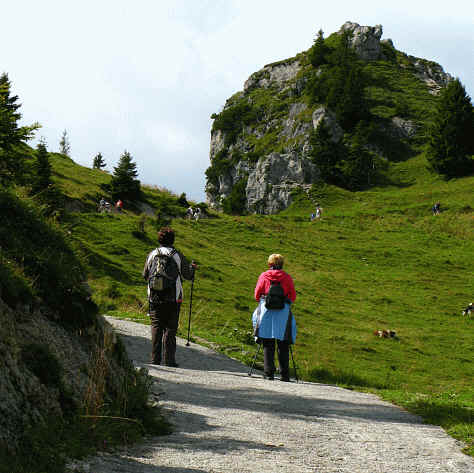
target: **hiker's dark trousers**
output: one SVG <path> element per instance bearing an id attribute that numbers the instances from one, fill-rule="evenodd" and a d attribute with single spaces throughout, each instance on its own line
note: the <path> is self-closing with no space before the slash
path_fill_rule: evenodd
<path id="1" fill-rule="evenodd" d="M 176 335 L 179 321 L 180 303 L 174 302 L 150 302 L 149 309 L 149 313 L 151 324 L 152 346 L 151 363 L 158 364 L 172 365 L 176 363 L 175 357 L 176 349 Z"/>
<path id="2" fill-rule="evenodd" d="M 275 365 L 274 361 L 275 351 L 275 340 L 277 345 L 278 360 L 280 368 L 280 373 L 281 377 L 289 377 L 289 345 L 287 341 L 284 341 L 272 339 L 262 338 L 264 357 L 264 373 L 268 376 L 273 376 L 275 372 Z"/>

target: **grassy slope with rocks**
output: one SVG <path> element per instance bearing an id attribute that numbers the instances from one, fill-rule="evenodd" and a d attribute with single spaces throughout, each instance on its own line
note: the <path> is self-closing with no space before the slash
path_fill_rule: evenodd
<path id="1" fill-rule="evenodd" d="M 1 372 L 2 412 L 0 447 L 0 472 L 17 473 L 62 472 L 67 458 L 80 457 L 117 444 L 130 443 L 142 437 L 144 432 L 157 434 L 169 432 L 169 426 L 148 403 L 150 379 L 144 371 L 137 371 L 126 355 L 124 346 L 111 335 L 101 317 L 97 317 L 98 307 L 91 301 L 84 283 L 85 273 L 83 262 L 74 249 L 75 243 L 57 222 L 45 219 L 35 204 L 17 188 L 17 193 L 0 191 L 0 324 L 1 328 L 0 347 L 2 354 Z M 70 160 L 56 158 L 55 163 L 65 162 L 66 174 L 62 174 L 60 165 L 57 172 L 71 193 L 79 192 L 74 171 L 79 168 Z"/>
<path id="2" fill-rule="evenodd" d="M 294 307 L 299 329 L 295 353 L 300 376 L 307 380 L 332 383 L 360 390 L 370 390 L 423 416 L 427 421 L 441 425 L 450 433 L 468 443 L 467 451 L 474 455 L 472 333 L 473 320 L 461 316 L 461 311 L 473 298 L 472 262 L 474 255 L 474 238 L 472 189 L 474 177 L 444 181 L 426 171 L 426 158 L 421 154 L 409 160 L 391 165 L 391 181 L 399 184 L 353 193 L 326 185 L 316 197 L 324 209 L 322 221 L 310 222 L 311 201 L 301 194 L 289 209 L 279 215 L 234 217 L 220 214 L 197 222 L 176 218 L 172 224 L 177 232 L 177 247 L 199 263 L 193 302 L 192 334 L 208 341 L 224 353 L 248 363 L 254 354 L 250 317 L 255 306 L 253 291 L 259 273 L 266 269 L 266 258 L 273 252 L 282 253 L 286 259 L 285 269 L 294 277 L 298 296 Z M 146 216 L 143 232 L 137 232 L 137 225 L 144 217 L 126 210 L 123 214 L 99 214 L 93 210 L 70 214 L 65 224 L 88 261 L 89 281 L 95 292 L 94 297 L 103 312 L 147 323 L 145 285 L 140 276 L 146 254 L 156 245 L 156 220 Z M 67 192 L 71 180 L 78 197 L 95 194 L 97 183 L 110 178 L 107 174 L 78 166 L 71 161 L 53 159 L 56 178 Z M 180 324 L 180 335 L 186 336 L 189 294 L 188 284 Z M 391 329 L 397 332 L 397 339 L 381 339 L 372 334 L 377 329 Z M 431 205 L 439 199 L 443 211 L 439 217 L 431 216 Z M 150 199 L 160 202 L 162 191 L 149 189 Z"/>

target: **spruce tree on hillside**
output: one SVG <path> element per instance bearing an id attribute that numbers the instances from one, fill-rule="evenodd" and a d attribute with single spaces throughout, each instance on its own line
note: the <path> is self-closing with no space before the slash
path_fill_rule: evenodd
<path id="1" fill-rule="evenodd" d="M 474 109 L 470 98 L 460 80 L 456 79 L 450 83 L 442 92 L 437 105 L 432 124 L 428 132 L 429 141 L 427 155 L 430 166 L 434 171 L 447 177 L 454 177 L 468 175 L 474 173 Z"/>
<path id="2" fill-rule="evenodd" d="M 67 132 L 66 128 L 63 132 L 60 142 L 60 153 L 68 157 L 70 157 L 70 152 L 71 148 L 69 139 L 67 133 Z"/>
<path id="3" fill-rule="evenodd" d="M 138 200 L 140 197 L 140 181 L 137 179 L 138 173 L 136 169 L 136 164 L 132 161 L 132 157 L 129 152 L 125 150 L 121 156 L 117 167 L 114 168 L 114 172 L 110 184 L 110 188 L 113 199 L 115 200 L 119 198 L 123 200 Z"/>
<path id="4" fill-rule="evenodd" d="M 311 63 L 314 67 L 318 67 L 323 64 L 327 63 L 327 56 L 330 49 L 325 45 L 324 40 L 324 34 L 322 28 L 318 32 L 317 37 L 314 41 L 314 43 L 310 50 L 309 57 Z"/>
<path id="5" fill-rule="evenodd" d="M 32 190 L 32 194 L 36 194 L 45 190 L 52 185 L 51 174 L 52 170 L 45 142 L 41 141 L 37 146 L 36 159 L 33 166 L 34 176 L 33 174 Z"/>
<path id="6" fill-rule="evenodd" d="M 97 169 L 101 170 L 101 169 L 106 167 L 106 164 L 101 153 L 100 152 L 94 157 L 93 162 L 93 169 Z"/>
<path id="7" fill-rule="evenodd" d="M 0 77 L 0 187 L 6 186 L 15 182 L 24 180 L 25 160 L 29 153 L 24 143 L 33 137 L 34 131 L 40 127 L 37 123 L 30 126 L 19 127 L 18 123 L 21 118 L 21 114 L 17 111 L 22 106 L 18 102 L 18 96 L 11 96 L 11 84 L 7 74 L 3 73 Z"/>

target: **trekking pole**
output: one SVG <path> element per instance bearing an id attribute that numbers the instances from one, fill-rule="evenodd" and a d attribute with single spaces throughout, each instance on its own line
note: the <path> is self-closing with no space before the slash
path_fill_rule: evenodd
<path id="1" fill-rule="evenodd" d="M 256 359 L 258 355 L 261 348 L 262 344 L 260 343 L 257 350 L 255 355 L 253 361 L 251 368 L 248 374 L 248 376 L 252 377 L 252 373 L 255 365 Z"/>
<path id="2" fill-rule="evenodd" d="M 190 339 L 190 329 L 191 323 L 192 305 L 193 289 L 194 285 L 195 273 L 193 269 L 193 273 L 191 285 L 190 302 L 188 320 L 188 328 L 187 341 L 186 346 L 189 347 L 190 345 L 189 341 Z"/>
<path id="3" fill-rule="evenodd" d="M 292 361 L 295 374 L 296 382 L 298 383 L 299 381 L 297 373 L 296 366 L 293 355 L 293 351 L 292 350 L 291 345 L 290 343 L 289 347 Z"/>

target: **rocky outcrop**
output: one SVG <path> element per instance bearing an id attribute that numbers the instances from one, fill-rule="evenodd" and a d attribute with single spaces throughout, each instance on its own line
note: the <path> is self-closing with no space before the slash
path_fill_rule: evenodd
<path id="1" fill-rule="evenodd" d="M 361 26 L 357 23 L 353 23 L 348 21 L 341 28 L 339 32 L 340 34 L 346 31 L 348 31 L 352 33 L 351 43 L 353 48 L 361 58 L 361 59 L 369 61 L 380 59 L 381 53 L 380 39 L 383 32 L 382 25 L 377 25 L 373 27 L 369 26 Z"/>
<path id="2" fill-rule="evenodd" d="M 273 214 L 288 207 L 292 200 L 292 192 L 300 188 L 307 189 L 318 176 L 318 172 L 314 164 L 297 153 L 284 154 L 272 153 L 267 156 L 261 158 L 255 167 L 249 174 L 246 190 L 248 204 L 248 208 L 254 212 L 264 214 Z"/>
<path id="3" fill-rule="evenodd" d="M 305 52 L 293 58 L 267 65 L 250 76 L 244 85 L 243 91 L 234 94 L 227 102 L 222 112 L 214 117 L 229 113 L 219 126 L 214 126 L 211 133 L 210 152 L 211 167 L 206 187 L 207 202 L 211 208 L 222 210 L 226 199 L 232 198 L 232 193 L 239 182 L 238 192 L 245 190 L 246 210 L 250 212 L 275 213 L 289 206 L 296 189 L 306 190 L 320 180 L 320 173 L 312 155 L 311 134 L 320 124 L 324 124 L 332 141 L 344 147 L 352 138 L 339 122 L 335 111 L 311 98 L 311 87 L 318 87 L 318 78 L 327 73 L 328 64 L 323 63 L 318 66 L 312 66 Z M 391 39 L 382 40 L 382 25 L 364 26 L 347 21 L 336 34 L 350 33 L 351 46 L 361 60 L 366 62 L 384 60 L 383 68 L 392 66 L 396 74 L 402 67 L 426 84 L 426 91 L 435 94 L 452 79 L 439 65 L 426 60 L 412 57 L 396 51 Z M 387 90 L 376 95 L 387 98 L 387 103 L 376 103 L 374 108 L 380 108 L 382 116 L 376 117 L 374 126 L 379 134 L 378 142 L 367 143 L 367 148 L 386 160 L 393 151 L 389 148 L 404 150 L 409 148 L 409 143 L 420 128 L 419 113 L 411 115 L 410 106 L 399 96 L 391 96 L 393 90 Z M 372 83 L 372 87 L 383 89 L 385 85 L 378 77 Z M 394 110 L 393 114 L 387 118 L 387 110 Z M 388 140 L 380 139 L 380 134 L 385 134 Z M 404 143 L 390 147 L 397 140 Z M 417 103 L 423 102 L 423 97 L 417 97 Z M 331 44 L 337 44 L 333 37 Z"/>
<path id="4" fill-rule="evenodd" d="M 126 374 L 124 366 L 119 366 L 111 355 L 117 342 L 111 327 L 102 317 L 98 317 L 93 325 L 80 333 L 69 331 L 47 318 L 40 308 L 32 311 L 27 307 L 14 310 L 0 300 L 0 399 L 0 450 L 13 454 L 23 433 L 31 427 L 48 424 L 53 419 L 60 419 L 71 414 L 71 410 L 77 408 L 87 410 L 88 403 L 93 398 L 101 399 L 105 395 L 102 376 L 107 373 L 108 392 L 113 389 L 119 392 L 121 382 Z"/>
<path id="5" fill-rule="evenodd" d="M 343 137 L 344 132 L 338 123 L 335 114 L 326 107 L 322 106 L 313 111 L 312 118 L 313 128 L 316 129 L 319 125 L 323 123 L 328 130 L 332 140 L 335 143 L 339 142 Z"/>

